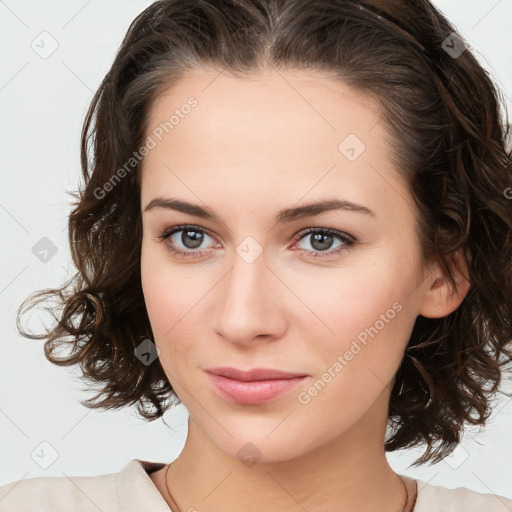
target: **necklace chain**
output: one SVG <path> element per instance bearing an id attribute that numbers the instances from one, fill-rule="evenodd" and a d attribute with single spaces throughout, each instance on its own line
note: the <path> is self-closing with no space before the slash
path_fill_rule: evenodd
<path id="1" fill-rule="evenodd" d="M 165 482 L 168 495 L 173 507 L 177 510 L 172 512 L 181 512 L 181 510 L 174 499 L 169 489 L 168 480 L 168 472 L 172 463 L 169 463 L 165 473 Z M 404 505 L 401 512 L 409 512 L 405 510 L 409 501 L 409 495 L 407 487 L 403 479 L 399 474 L 398 476 L 401 482 L 405 491 L 405 498 Z M 415 498 L 414 502 L 417 500 Z"/>
<path id="2" fill-rule="evenodd" d="M 177 512 L 181 512 L 180 508 L 178 506 L 173 498 L 171 493 L 170 492 L 168 482 L 168 472 L 172 463 L 169 463 L 165 473 L 165 482 L 167 490 L 168 495 L 173 507 L 175 507 Z"/>

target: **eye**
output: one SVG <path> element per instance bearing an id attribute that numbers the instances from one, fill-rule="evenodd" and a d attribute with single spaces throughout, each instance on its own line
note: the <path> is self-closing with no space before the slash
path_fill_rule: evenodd
<path id="1" fill-rule="evenodd" d="M 207 251 L 196 250 L 203 242 L 205 237 L 212 238 L 205 229 L 192 225 L 180 225 L 167 230 L 156 238 L 165 243 L 169 251 L 180 256 L 191 256 L 195 257 L 203 255 Z M 179 244 L 183 245 L 186 250 L 179 248 Z"/>
<path id="2" fill-rule="evenodd" d="M 352 237 L 336 230 L 325 228 L 309 228 L 306 232 L 302 232 L 300 237 L 299 242 L 309 237 L 309 244 L 314 250 L 304 249 L 299 249 L 311 254 L 311 257 L 328 257 L 339 253 L 344 250 L 346 250 L 355 244 L 356 240 Z M 329 250 L 332 246 L 334 239 L 338 239 L 341 243 L 333 250 Z"/>

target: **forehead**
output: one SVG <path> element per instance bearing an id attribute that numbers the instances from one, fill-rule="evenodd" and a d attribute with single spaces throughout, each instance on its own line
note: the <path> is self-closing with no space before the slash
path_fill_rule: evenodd
<path id="1" fill-rule="evenodd" d="M 223 71 L 191 71 L 156 99 L 150 112 L 147 135 L 154 139 L 155 146 L 144 159 L 142 183 L 143 196 L 162 192 L 162 188 L 174 191 L 176 187 L 192 200 L 191 192 L 197 192 L 207 203 L 221 192 L 225 194 L 230 190 L 239 195 L 243 193 L 247 204 L 254 202 L 255 207 L 269 196 L 269 186 L 278 197 L 285 195 L 286 207 L 304 198 L 309 201 L 338 193 L 346 199 L 372 202 L 376 209 L 385 209 L 407 198 L 407 192 L 391 162 L 390 148 L 386 144 L 381 111 L 377 102 L 369 96 L 314 72 L 273 70 L 247 78 L 237 78 Z"/>
<path id="2" fill-rule="evenodd" d="M 216 144 L 234 139 L 245 142 L 239 150 L 243 151 L 254 140 L 266 139 L 265 149 L 278 146 L 281 152 L 283 138 L 291 145 L 298 139 L 327 138 L 326 143 L 337 142 L 344 134 L 353 133 L 367 139 L 366 132 L 372 131 L 382 118 L 378 103 L 368 94 L 363 94 L 340 82 L 311 71 L 301 70 L 272 70 L 245 78 L 236 77 L 225 71 L 203 70 L 190 70 L 172 86 L 157 97 L 150 111 L 148 126 L 155 127 L 167 120 L 176 112 L 179 118 L 174 118 L 172 130 L 174 136 L 193 126 L 196 137 L 203 145 L 214 139 Z M 192 109 L 188 105 L 192 97 L 196 104 Z M 229 149 L 232 154 L 237 147 L 231 144 Z"/>

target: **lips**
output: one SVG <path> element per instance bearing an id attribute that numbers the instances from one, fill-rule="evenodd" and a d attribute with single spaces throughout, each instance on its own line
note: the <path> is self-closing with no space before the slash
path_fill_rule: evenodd
<path id="1" fill-rule="evenodd" d="M 305 374 L 266 368 L 256 368 L 249 370 L 240 370 L 233 368 L 223 367 L 206 369 L 206 373 L 214 391 L 223 399 L 239 405 L 248 405 L 255 406 L 269 403 L 289 393 L 308 379 L 309 375 Z"/>
<path id="2" fill-rule="evenodd" d="M 206 372 L 216 375 L 240 381 L 250 382 L 251 381 L 261 381 L 276 380 L 291 379 L 299 377 L 304 377 L 308 375 L 304 373 L 288 372 L 276 369 L 268 368 L 256 368 L 248 370 L 241 370 L 230 367 L 218 367 L 214 368 L 205 369 Z"/>

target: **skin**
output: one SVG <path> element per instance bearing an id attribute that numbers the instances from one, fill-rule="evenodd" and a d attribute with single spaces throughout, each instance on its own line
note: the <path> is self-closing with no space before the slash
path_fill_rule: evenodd
<path id="1" fill-rule="evenodd" d="M 401 481 L 388 464 L 383 447 L 391 387 L 417 316 L 442 317 L 457 309 L 470 284 L 460 277 L 459 292 L 454 294 L 437 264 L 424 267 L 413 231 L 417 218 L 409 191 L 392 164 L 377 103 L 343 84 L 304 70 L 263 71 L 249 80 L 207 69 L 191 72 L 157 99 L 150 112 L 149 127 L 156 127 L 192 96 L 199 102 L 147 155 L 142 168 L 141 195 L 143 226 L 141 267 L 144 296 L 161 363 L 170 382 L 190 414 L 188 435 L 182 452 L 169 468 L 168 485 L 182 512 L 192 507 L 202 512 L 259 511 L 402 511 L 405 495 Z M 217 396 L 203 369 L 217 366 L 242 368 L 267 367 L 306 373 L 310 376 L 298 388 L 264 405 L 239 405 Z M 374 325 L 396 302 L 402 307 L 362 348 L 306 405 L 297 398 L 319 381 L 364 329 Z M 274 216 L 282 209 L 331 198 L 343 198 L 374 210 L 375 217 L 357 211 L 335 210 L 277 225 Z M 154 197 L 172 197 L 210 208 L 221 218 L 219 222 L 160 207 L 143 210 Z M 324 249 L 303 231 L 310 227 L 336 230 L 357 240 L 338 254 L 332 253 L 344 243 L 334 236 Z M 210 231 L 197 249 L 179 232 L 163 242 L 157 238 L 167 229 L 180 224 L 191 224 Z M 355 134 L 367 147 L 355 161 L 349 161 L 337 148 L 348 134 Z M 237 254 L 237 247 L 250 235 L 260 246 L 262 253 L 251 263 Z M 236 454 L 252 442 L 261 458 L 249 466 Z M 170 505 L 164 478 L 165 468 L 149 476 Z M 168 250 L 173 243 L 176 249 L 205 252 L 200 257 L 178 257 Z"/>

